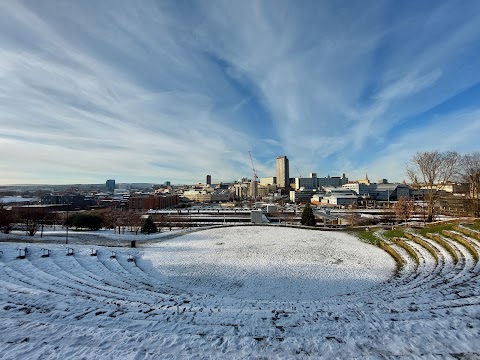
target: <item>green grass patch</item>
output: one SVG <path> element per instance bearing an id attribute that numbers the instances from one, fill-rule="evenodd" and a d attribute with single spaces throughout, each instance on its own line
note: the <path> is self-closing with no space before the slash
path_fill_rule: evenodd
<path id="1" fill-rule="evenodd" d="M 475 220 L 474 223 L 470 224 L 466 224 L 464 225 L 474 230 L 479 231 L 480 231 L 480 220 Z"/>
<path id="2" fill-rule="evenodd" d="M 457 223 L 441 223 L 443 224 L 428 225 L 424 228 L 418 230 L 417 232 L 422 235 L 425 236 L 430 233 L 440 233 L 445 230 L 453 230 Z"/>
<path id="3" fill-rule="evenodd" d="M 383 232 L 383 234 L 385 237 L 385 238 L 393 240 L 394 238 L 403 237 L 405 236 L 405 232 L 404 229 L 399 229 L 398 228 L 391 230 L 387 230 Z"/>
<path id="4" fill-rule="evenodd" d="M 464 246 L 471 254 L 477 263 L 479 259 L 479 255 L 477 251 L 472 245 L 470 242 L 465 239 L 462 235 L 449 231 L 443 231 L 442 234 L 451 238 L 455 240 Z"/>
<path id="5" fill-rule="evenodd" d="M 472 229 L 467 227 L 465 225 L 461 227 L 459 226 L 454 228 L 454 230 L 463 234 L 467 236 L 475 239 L 480 240 L 480 234 Z"/>
<path id="6" fill-rule="evenodd" d="M 354 233 L 354 235 L 355 235 L 365 242 L 376 246 L 379 246 L 379 240 L 375 235 L 373 231 L 359 231 Z"/>

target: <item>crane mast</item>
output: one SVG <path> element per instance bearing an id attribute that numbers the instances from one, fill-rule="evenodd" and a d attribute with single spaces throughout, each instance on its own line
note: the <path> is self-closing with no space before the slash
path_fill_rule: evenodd
<path id="1" fill-rule="evenodd" d="M 251 184 L 251 190 L 250 188 L 252 200 L 253 199 L 255 202 L 257 199 L 257 179 L 258 177 L 255 168 L 254 169 L 253 159 L 250 151 L 249 150 L 249 155 L 251 163 L 254 179 Z"/>
<path id="2" fill-rule="evenodd" d="M 294 166 L 300 176 L 301 179 L 302 177 L 302 176 L 300 172 L 294 163 Z"/>
<path id="3" fill-rule="evenodd" d="M 256 182 L 258 177 L 256 171 L 254 167 L 252 156 L 250 151 L 249 150 L 249 155 L 250 159 L 253 172 L 254 177 L 254 181 Z"/>

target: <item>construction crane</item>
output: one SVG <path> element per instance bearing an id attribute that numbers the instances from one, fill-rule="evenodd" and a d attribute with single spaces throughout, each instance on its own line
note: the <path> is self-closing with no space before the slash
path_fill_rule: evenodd
<path id="1" fill-rule="evenodd" d="M 254 178 L 254 179 L 251 185 L 251 196 L 254 201 L 258 200 L 257 199 L 257 179 L 258 177 L 256 171 L 254 167 L 252 156 L 250 151 L 249 150 L 249 155 L 253 172 Z"/>
<path id="2" fill-rule="evenodd" d="M 258 177 L 256 171 L 254 167 L 252 156 L 250 150 L 249 152 L 249 156 L 251 161 L 252 171 L 253 169 L 254 181 L 256 182 Z"/>
<path id="3" fill-rule="evenodd" d="M 302 176 L 295 164 L 294 165 L 294 166 L 298 173 L 300 178 L 302 178 Z"/>

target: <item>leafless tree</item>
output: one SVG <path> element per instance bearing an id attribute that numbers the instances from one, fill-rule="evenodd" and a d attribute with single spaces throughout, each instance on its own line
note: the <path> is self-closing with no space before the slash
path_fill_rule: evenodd
<path id="1" fill-rule="evenodd" d="M 42 229 L 42 236 L 43 234 L 43 227 L 46 219 L 48 211 L 44 208 L 31 208 L 31 210 L 29 206 L 22 208 L 19 212 L 19 216 L 21 217 L 27 236 L 34 236 L 38 230 Z"/>
<path id="2" fill-rule="evenodd" d="M 0 230 L 6 234 L 10 233 L 10 232 L 13 228 L 14 223 L 17 221 L 15 214 L 15 213 L 10 210 L 8 210 L 0 209 Z"/>
<path id="3" fill-rule="evenodd" d="M 98 213 L 102 215 L 103 221 L 103 226 L 108 229 L 115 229 L 117 225 L 117 219 L 119 216 L 119 212 L 112 208 L 107 210 L 102 210 Z"/>
<path id="4" fill-rule="evenodd" d="M 395 213 L 397 217 L 398 218 L 404 221 L 406 226 L 408 220 L 411 216 L 413 213 L 415 209 L 415 204 L 413 200 L 405 197 L 401 197 L 395 204 L 394 207 Z"/>
<path id="5" fill-rule="evenodd" d="M 480 216 L 480 152 L 473 152 L 473 153 L 461 156 L 460 161 L 459 171 L 461 180 L 469 184 L 470 190 L 467 196 L 471 199 L 472 205 L 472 212 L 473 216 L 478 217 Z"/>
<path id="6" fill-rule="evenodd" d="M 134 232 L 137 234 L 141 229 L 144 219 L 142 219 L 141 214 L 137 212 L 133 211 L 127 211 L 126 213 L 126 217 L 127 225 L 130 229 L 130 231 Z"/>
<path id="7" fill-rule="evenodd" d="M 418 152 L 412 157 L 410 165 L 406 167 L 407 174 L 414 184 L 423 188 L 425 201 L 427 202 L 427 222 L 433 221 L 436 202 L 438 199 L 447 182 L 452 179 L 455 173 L 459 158 L 458 153 L 449 151 L 443 153 L 436 150 L 429 152 Z"/>

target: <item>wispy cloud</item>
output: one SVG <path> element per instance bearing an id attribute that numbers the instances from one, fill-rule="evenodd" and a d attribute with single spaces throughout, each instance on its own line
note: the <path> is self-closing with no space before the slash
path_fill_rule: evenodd
<path id="1" fill-rule="evenodd" d="M 439 148 L 448 144 L 453 149 L 473 150 L 476 143 L 470 128 L 479 122 L 473 102 L 464 99 L 436 116 L 442 119 L 463 119 L 462 124 L 448 142 L 438 143 L 434 117 L 429 111 L 457 98 L 480 81 L 477 61 L 480 54 L 480 6 L 474 2 L 449 2 L 412 5 L 386 2 L 367 4 L 330 2 L 250 1 L 183 3 L 173 1 L 132 3 L 127 1 L 93 3 L 44 1 L 38 2 L 1 2 L 0 7 L 0 147 L 3 155 L 0 164 L 3 183 L 22 182 L 101 182 L 107 177 L 121 181 L 200 182 L 208 172 L 218 181 L 228 181 L 251 175 L 248 151 L 252 151 L 259 176 L 273 176 L 276 155 L 287 155 L 302 172 L 318 171 L 319 176 L 344 172 L 364 173 L 364 167 L 397 181 L 403 178 L 396 167 L 385 165 L 392 159 L 408 158 L 418 149 Z"/>

